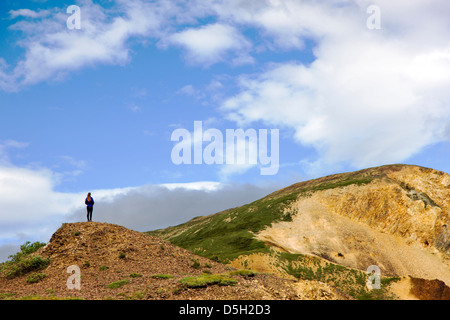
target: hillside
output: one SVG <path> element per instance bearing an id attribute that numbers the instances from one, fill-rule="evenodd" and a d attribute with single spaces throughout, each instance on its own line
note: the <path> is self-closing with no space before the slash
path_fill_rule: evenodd
<path id="1" fill-rule="evenodd" d="M 277 278 L 271 275 L 254 273 L 236 269 L 194 254 L 189 251 L 173 245 L 159 238 L 111 224 L 92 222 L 64 223 L 53 235 L 47 244 L 31 254 L 26 253 L 31 246 L 16 255 L 17 261 L 4 264 L 0 276 L 0 299 L 87 299 L 91 300 L 104 299 L 149 299 L 153 300 L 174 299 L 247 299 L 347 299 L 347 297 L 331 286 L 313 281 L 295 281 Z M 68 267 L 74 265 L 79 266 L 81 275 L 81 290 L 67 288 L 67 279 L 72 275 L 67 272 Z"/>
<path id="2" fill-rule="evenodd" d="M 399 293 L 402 286 L 414 291 L 412 277 L 431 281 L 437 279 L 444 288 L 450 284 L 450 176 L 446 173 L 427 168 L 408 165 L 390 165 L 353 172 L 333 175 L 296 184 L 273 193 L 248 205 L 224 211 L 213 215 L 195 218 L 181 225 L 149 232 L 200 255 L 219 261 L 226 262 L 237 268 L 246 267 L 288 278 L 318 280 L 333 285 L 359 298 L 370 297 L 372 293 L 364 290 L 361 278 L 369 266 L 376 265 L 381 269 L 382 281 L 390 284 L 399 279 L 392 287 Z"/>

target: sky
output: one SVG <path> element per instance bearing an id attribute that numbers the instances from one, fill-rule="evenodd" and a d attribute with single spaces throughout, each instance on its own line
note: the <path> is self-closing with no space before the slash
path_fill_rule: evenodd
<path id="1" fill-rule="evenodd" d="M 87 192 L 91 192 L 95 200 L 93 220 L 119 224 L 136 231 L 148 231 L 182 223 L 196 216 L 210 214 L 254 201 L 276 190 L 294 183 L 336 173 L 395 163 L 416 164 L 450 173 L 450 3 L 445 0 L 258 0 L 153 0 L 72 0 L 68 1 L 36 0 L 31 1 L 1 0 L 0 9 L 0 261 L 4 261 L 26 241 L 46 242 L 63 222 L 86 221 L 84 200 Z"/>

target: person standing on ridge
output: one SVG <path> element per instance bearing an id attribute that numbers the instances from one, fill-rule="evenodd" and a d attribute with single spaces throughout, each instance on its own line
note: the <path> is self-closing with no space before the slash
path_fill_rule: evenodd
<path id="1" fill-rule="evenodd" d="M 86 200 L 85 198 L 85 203 L 87 207 L 87 221 L 92 221 L 92 216 L 94 201 L 93 197 L 91 197 L 91 193 L 89 192 L 87 195 Z"/>

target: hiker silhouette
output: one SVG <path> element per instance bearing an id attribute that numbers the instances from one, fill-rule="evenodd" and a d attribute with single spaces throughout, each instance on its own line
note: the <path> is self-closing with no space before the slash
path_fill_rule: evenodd
<path id="1" fill-rule="evenodd" d="M 92 221 L 92 215 L 94 203 L 94 201 L 93 196 L 92 198 L 90 191 L 87 195 L 86 200 L 85 198 L 85 203 L 87 207 L 87 221 Z"/>

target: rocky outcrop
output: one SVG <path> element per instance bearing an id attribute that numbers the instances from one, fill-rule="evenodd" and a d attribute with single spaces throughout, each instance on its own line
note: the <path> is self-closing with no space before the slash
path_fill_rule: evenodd
<path id="1" fill-rule="evenodd" d="M 418 299 L 423 300 L 450 300 L 450 287 L 446 286 L 444 282 L 436 279 L 432 280 L 427 280 L 418 278 L 410 277 L 412 285 L 410 291 L 410 293 L 417 297 Z"/>
<path id="2" fill-rule="evenodd" d="M 450 285 L 450 268 L 449 259 L 450 237 L 449 233 L 450 217 L 450 175 L 431 169 L 414 166 L 397 165 L 363 170 L 348 176 L 328 176 L 328 182 L 322 182 L 322 188 L 303 187 L 297 201 L 285 210 L 291 213 L 292 221 L 275 222 L 269 227 L 258 233 L 257 238 L 279 249 L 292 253 L 299 253 L 315 255 L 349 267 L 365 270 L 371 265 L 379 265 L 383 274 L 393 276 L 409 275 L 427 279 L 439 279 Z M 346 181 L 364 181 L 364 183 L 343 183 Z"/>
<path id="3" fill-rule="evenodd" d="M 315 281 L 301 282 L 278 278 L 272 275 L 255 273 L 241 272 L 225 265 L 194 254 L 189 251 L 171 244 L 161 239 L 117 225 L 94 222 L 66 223 L 53 234 L 48 244 L 38 250 L 35 254 L 48 258 L 50 263 L 47 267 L 38 271 L 43 278 L 34 284 L 27 281 L 28 273 L 11 279 L 3 276 L 0 271 L 0 298 L 19 299 L 26 297 L 36 299 L 57 299 L 74 298 L 92 300 L 106 299 L 123 300 L 136 299 L 145 300 L 221 300 L 242 299 L 246 300 L 299 299 L 348 299 L 334 288 L 322 283 L 315 285 Z M 80 281 L 80 290 L 68 288 L 67 282 L 74 268 L 79 269 Z M 181 281 L 187 277 L 201 280 L 210 277 L 201 285 L 188 287 Z M 219 279 L 225 277 L 229 282 L 225 285 L 215 285 L 215 276 Z"/>

